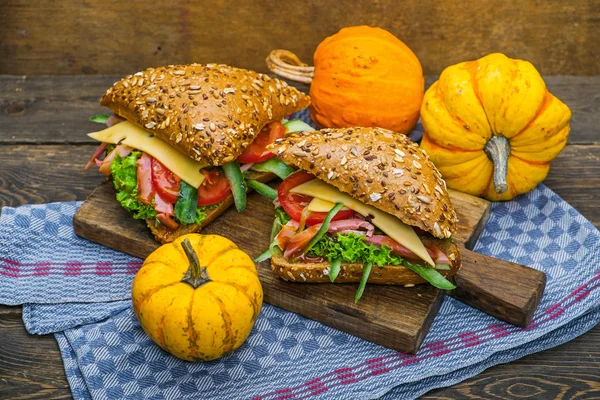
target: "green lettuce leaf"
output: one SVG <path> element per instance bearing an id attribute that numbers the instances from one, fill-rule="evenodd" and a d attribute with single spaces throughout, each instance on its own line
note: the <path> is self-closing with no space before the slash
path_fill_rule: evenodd
<path id="1" fill-rule="evenodd" d="M 130 155 L 123 157 L 117 154 L 110 167 L 114 185 L 117 192 L 116 197 L 119 202 L 126 210 L 130 211 L 135 219 L 155 219 L 157 214 L 152 205 L 148 205 L 143 203 L 138 200 L 136 161 L 141 154 L 139 151 L 133 151 Z"/>
<path id="2" fill-rule="evenodd" d="M 282 225 L 284 225 L 291 220 L 291 218 L 285 211 L 282 207 L 277 207 L 275 210 L 276 217 Z"/>
<path id="3" fill-rule="evenodd" d="M 338 233 L 336 236 L 326 235 L 313 246 L 308 252 L 309 256 L 324 257 L 331 263 L 336 259 L 340 259 L 344 262 L 351 263 L 371 263 L 381 267 L 387 265 L 401 265 L 403 260 L 400 256 L 393 255 L 387 246 L 382 246 L 378 248 L 374 245 L 364 241 L 362 236 L 357 235 L 353 233 L 343 234 Z"/>

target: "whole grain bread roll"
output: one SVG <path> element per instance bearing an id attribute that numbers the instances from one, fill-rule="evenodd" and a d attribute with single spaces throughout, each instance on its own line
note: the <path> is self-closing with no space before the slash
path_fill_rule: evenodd
<path id="1" fill-rule="evenodd" d="M 275 274 L 285 280 L 303 283 L 331 283 L 329 275 L 331 265 L 327 260 L 320 262 L 291 262 L 285 259 L 283 255 L 276 255 L 271 258 L 271 268 Z M 367 283 L 389 284 L 410 286 L 427 283 L 422 277 L 401 265 L 397 266 L 392 265 L 380 267 L 373 264 Z M 453 277 L 461 266 L 460 252 L 457 247 L 451 240 L 422 236 L 422 243 L 436 245 L 451 261 L 450 270 L 437 270 L 448 279 Z M 342 263 L 335 283 L 346 283 L 361 282 L 364 264 L 357 263 Z"/>
<path id="2" fill-rule="evenodd" d="M 380 128 L 344 128 L 340 129 L 323 129 L 319 131 L 293 133 L 284 138 L 276 140 L 269 148 L 286 163 L 303 169 L 363 202 L 395 216 L 405 223 L 419 228 L 438 238 L 450 238 L 456 227 L 456 215 L 440 173 L 430 160 L 427 154 L 404 135 Z"/>
<path id="3" fill-rule="evenodd" d="M 279 120 L 292 113 L 307 107 L 310 103 L 309 97 L 282 81 L 256 72 L 224 65 L 212 64 L 205 65 L 191 64 L 151 68 L 123 78 L 108 89 L 101 102 L 117 114 L 155 134 L 168 142 L 193 159 L 216 166 L 233 161 L 250 144 L 267 123 Z"/>

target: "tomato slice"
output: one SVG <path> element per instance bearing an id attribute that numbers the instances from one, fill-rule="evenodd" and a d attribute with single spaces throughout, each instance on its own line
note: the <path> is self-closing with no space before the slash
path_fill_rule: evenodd
<path id="1" fill-rule="evenodd" d="M 205 179 L 198 189 L 198 200 L 197 204 L 200 206 L 205 206 L 217 203 L 225 199 L 230 194 L 230 184 L 222 170 L 219 168 L 214 168 L 210 170 L 203 169 L 202 172 L 205 176 Z"/>
<path id="2" fill-rule="evenodd" d="M 176 203 L 179 196 L 180 183 L 180 179 L 155 158 L 152 158 L 152 180 L 155 190 L 160 194 L 163 199 L 172 203 Z"/>
<path id="3" fill-rule="evenodd" d="M 287 177 L 280 185 L 278 189 L 278 199 L 281 205 L 291 218 L 296 221 L 300 221 L 303 209 L 314 199 L 310 196 L 293 193 L 290 192 L 291 189 L 299 185 L 316 178 L 314 176 L 305 171 L 301 170 Z M 323 222 L 328 213 L 322 212 L 312 212 L 306 220 L 306 225 L 311 226 Z M 332 220 L 341 220 L 350 218 L 354 215 L 354 211 L 349 209 L 344 210 L 340 210 Z"/>
<path id="4" fill-rule="evenodd" d="M 251 144 L 238 156 L 237 161 L 240 163 L 254 163 L 266 161 L 274 156 L 273 153 L 266 151 L 266 147 L 277 139 L 285 137 L 285 128 L 280 121 L 270 123 L 264 127 Z"/>

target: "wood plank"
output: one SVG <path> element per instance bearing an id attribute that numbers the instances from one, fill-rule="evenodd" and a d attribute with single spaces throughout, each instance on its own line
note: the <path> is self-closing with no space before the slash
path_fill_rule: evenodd
<path id="1" fill-rule="evenodd" d="M 315 47 L 326 37 L 349 25 L 364 24 L 386 28 L 406 42 L 420 58 L 426 74 L 440 73 L 446 66 L 496 51 L 531 61 L 545 74 L 600 75 L 600 43 L 597 39 L 600 17 L 600 9 L 596 2 L 587 0 L 520 2 L 493 0 L 471 2 L 468 7 L 457 6 L 453 0 L 405 0 L 400 7 L 396 1 L 341 0 L 336 2 L 263 0 L 259 2 L 238 2 L 233 6 L 225 0 L 189 2 L 161 6 L 154 2 L 115 2 L 108 0 L 90 0 L 84 3 L 73 0 L 40 4 L 23 0 L 3 0 L 0 16 L 0 52 L 3 56 L 0 63 L 0 73 L 21 74 L 122 74 L 136 71 L 150 65 L 197 62 L 223 62 L 265 71 L 264 58 L 271 49 L 288 48 L 307 61 L 311 60 Z"/>
<path id="2" fill-rule="evenodd" d="M 33 337 L 27 334 L 21 320 L 14 317 L 1 317 L 0 322 L 0 335 L 3 339 L 3 344 L 0 348 L 0 399 L 66 399 L 71 398 L 71 393 L 68 387 L 58 346 L 52 335 Z"/>
<path id="3" fill-rule="evenodd" d="M 455 283 L 458 288 L 448 293 L 453 297 L 467 304 L 499 319 L 521 327 L 526 327 L 531 320 L 544 291 L 546 284 L 546 276 L 543 272 L 513 263 L 498 259 L 491 261 L 489 257 L 461 248 L 461 254 L 463 266 L 455 276 Z M 493 274 L 488 270 L 493 268 Z"/>
<path id="4" fill-rule="evenodd" d="M 109 86 L 122 76 L 69 76 L 35 77 L 5 76 L 0 76 L 0 143 L 23 144 L 58 143 L 95 143 L 84 134 L 98 129 L 99 125 L 88 121 L 90 116 L 109 111 L 99 105 L 99 100 Z M 600 77 L 577 77 L 549 76 L 545 78 L 549 89 L 571 108 L 573 114 L 569 144 L 600 144 L 600 140 L 597 133 L 600 123 Z M 427 87 L 435 81 L 435 76 L 429 76 L 425 78 Z M 298 88 L 306 92 L 308 87 L 297 83 Z"/>
<path id="5" fill-rule="evenodd" d="M 499 365 L 490 368 L 475 377 L 447 388 L 437 389 L 426 394 L 422 399 L 488 398 L 492 396 L 501 399 L 524 397 L 531 398 L 558 398 L 557 393 L 569 393 L 571 398 L 576 394 L 593 396 L 600 391 L 600 383 L 597 378 L 600 374 L 600 325 L 572 341 L 552 349 L 525 357 L 507 364 Z M 52 335 L 42 336 L 30 336 L 25 330 L 19 318 L 1 317 L 0 322 L 0 335 L 3 339 L 3 344 L 0 348 L 0 398 L 39 399 L 59 399 L 70 398 L 70 392 L 57 345 Z M 540 392 L 538 396 L 531 395 Z"/>

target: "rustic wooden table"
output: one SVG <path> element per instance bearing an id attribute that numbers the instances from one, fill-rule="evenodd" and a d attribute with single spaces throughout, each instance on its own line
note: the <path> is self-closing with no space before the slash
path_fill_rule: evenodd
<path id="1" fill-rule="evenodd" d="M 89 116 L 106 111 L 99 106 L 98 99 L 119 76 L 64 76 L 40 77 L 0 76 L 0 206 L 17 206 L 28 203 L 82 200 L 104 179 L 98 172 L 83 171 L 83 166 L 97 145 L 84 134 L 98 128 L 88 120 Z M 576 340 L 547 351 L 531 355 L 509 364 L 492 367 L 475 377 L 451 387 L 430 392 L 423 398 L 534 398 L 539 399 L 600 397 L 600 325 Z M 546 77 L 549 89 L 569 106 L 573 113 L 569 144 L 554 162 L 546 184 L 600 228 L 600 77 L 556 77 Z M 0 398 L 41 399 L 69 398 L 70 394 L 57 344 L 52 336 L 29 336 L 25 330 L 21 318 L 21 307 L 0 306 Z"/>

